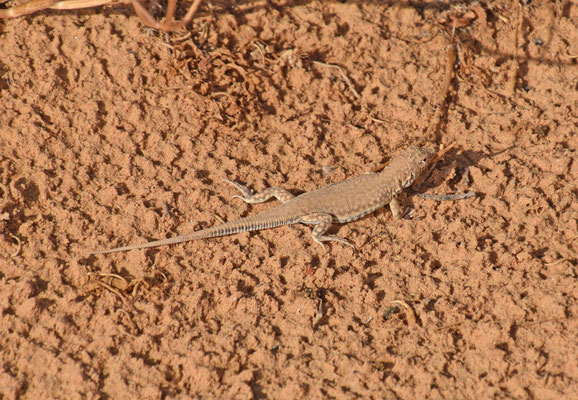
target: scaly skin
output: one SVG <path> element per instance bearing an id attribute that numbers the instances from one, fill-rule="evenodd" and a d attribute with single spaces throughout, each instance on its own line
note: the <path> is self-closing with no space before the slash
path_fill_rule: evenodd
<path id="1" fill-rule="evenodd" d="M 274 196 L 283 203 L 277 207 L 245 218 L 239 219 L 209 228 L 175 237 L 145 243 L 95 251 L 90 254 L 102 254 L 154 247 L 216 237 L 298 223 L 315 224 L 312 234 L 313 240 L 324 248 L 323 241 L 336 241 L 352 246 L 346 239 L 324 234 L 333 222 L 345 223 L 356 220 L 388 204 L 395 218 L 400 218 L 399 206 L 397 199 L 398 194 L 414 182 L 428 166 L 437 152 L 432 148 L 418 147 L 409 147 L 393 160 L 379 173 L 370 173 L 336 183 L 296 196 L 279 187 L 272 187 L 254 195 L 244 186 L 234 182 L 226 181 L 234 186 L 241 192 L 242 196 L 236 196 L 249 203 L 261 203 Z"/>

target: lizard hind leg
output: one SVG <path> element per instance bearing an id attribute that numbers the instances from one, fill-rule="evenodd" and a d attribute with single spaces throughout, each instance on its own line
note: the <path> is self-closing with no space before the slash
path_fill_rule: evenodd
<path id="1" fill-rule="evenodd" d="M 313 240 L 321 246 L 325 252 L 327 252 L 326 248 L 323 242 L 328 241 L 336 241 L 346 245 L 350 246 L 354 249 L 356 248 L 352 243 L 345 239 L 337 236 L 327 235 L 323 235 L 327 230 L 333 221 L 332 215 L 325 213 L 313 213 L 304 216 L 300 218 L 299 222 L 307 224 L 312 224 L 316 225 L 312 232 L 312 236 Z"/>
<path id="2" fill-rule="evenodd" d="M 390 202 L 389 204 L 392 214 L 395 219 L 400 219 L 404 216 L 404 212 L 401 205 L 399 201 L 395 196 Z"/>
<path id="3" fill-rule="evenodd" d="M 245 186 L 239 183 L 233 181 L 227 180 L 223 181 L 234 186 L 242 195 L 234 195 L 233 197 L 241 199 L 247 203 L 254 204 L 262 203 L 274 197 L 283 203 L 287 202 L 294 198 L 295 196 L 286 190 L 280 187 L 271 187 L 264 190 L 260 192 L 254 194 Z"/>

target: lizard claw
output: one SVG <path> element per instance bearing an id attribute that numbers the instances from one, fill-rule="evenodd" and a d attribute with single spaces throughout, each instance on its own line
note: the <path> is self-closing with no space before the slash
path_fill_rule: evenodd
<path id="1" fill-rule="evenodd" d="M 316 241 L 322 248 L 324 253 L 325 253 L 329 252 L 327 251 L 327 247 L 320 241 Z"/>

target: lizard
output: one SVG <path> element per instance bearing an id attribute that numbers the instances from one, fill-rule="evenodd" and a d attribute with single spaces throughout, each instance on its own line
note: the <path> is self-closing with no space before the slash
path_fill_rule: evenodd
<path id="1" fill-rule="evenodd" d="M 253 231 L 300 223 L 316 225 L 312 231 L 312 239 L 326 250 L 323 242 L 334 241 L 356 248 L 346 239 L 325 234 L 332 223 L 347 223 L 361 218 L 388 204 L 394 217 L 398 219 L 402 217 L 398 196 L 402 191 L 412 185 L 422 173 L 453 146 L 450 146 L 436 154 L 435 148 L 412 146 L 406 149 L 388 163 L 381 172 L 371 172 L 295 196 L 281 187 L 270 187 L 258 193 L 254 194 L 246 187 L 239 183 L 228 180 L 223 181 L 234 186 L 241 194 L 232 196 L 251 204 L 263 203 L 273 197 L 282 202 L 279 206 L 256 214 L 200 230 L 178 236 L 144 243 L 94 251 L 89 254 L 103 254 L 168 245 L 235 234 L 246 231 Z"/>

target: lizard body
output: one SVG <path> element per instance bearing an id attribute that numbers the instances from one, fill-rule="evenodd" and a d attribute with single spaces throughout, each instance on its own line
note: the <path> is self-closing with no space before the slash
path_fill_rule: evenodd
<path id="1" fill-rule="evenodd" d="M 224 223 L 213 227 L 170 238 L 145 243 L 95 251 L 90 254 L 102 254 L 167 245 L 234 234 L 246 231 L 253 231 L 298 223 L 315 224 L 312 234 L 312 239 L 324 248 L 323 241 L 336 241 L 352 246 L 346 239 L 334 236 L 324 235 L 332 222 L 346 223 L 360 218 L 388 204 L 395 218 L 400 217 L 397 195 L 404 189 L 410 186 L 414 181 L 428 166 L 436 153 L 434 149 L 422 147 L 410 147 L 393 159 L 380 173 L 369 173 L 339 182 L 296 196 L 279 187 L 272 187 L 253 195 L 249 189 L 237 182 L 225 181 L 235 186 L 243 196 L 235 195 L 248 203 L 262 203 L 274 196 L 283 203 L 279 206 L 254 215 Z"/>

